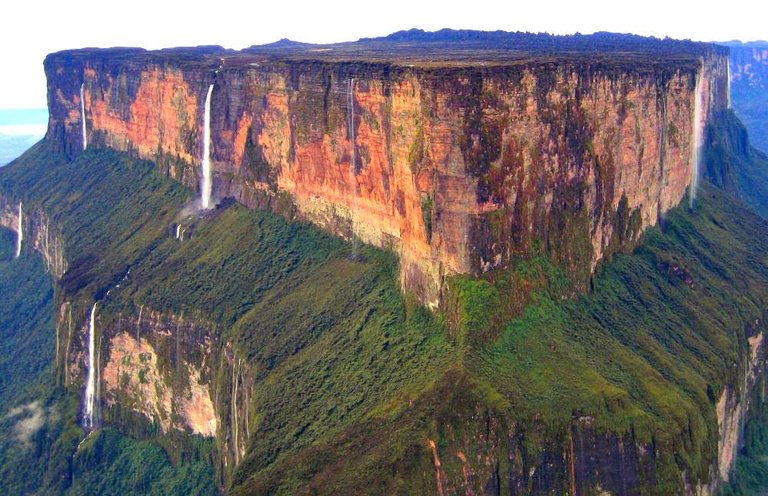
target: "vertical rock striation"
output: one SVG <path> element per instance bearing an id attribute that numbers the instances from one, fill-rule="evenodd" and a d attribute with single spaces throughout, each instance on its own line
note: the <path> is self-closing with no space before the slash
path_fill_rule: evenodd
<path id="1" fill-rule="evenodd" d="M 247 206 L 291 212 L 335 233 L 394 250 L 401 256 L 401 283 L 431 305 L 438 305 L 446 274 L 479 273 L 506 267 L 514 256 L 529 254 L 534 242 L 541 241 L 585 282 L 601 258 L 634 242 L 640 233 L 681 200 L 691 180 L 690 163 L 696 78 L 700 74 L 705 96 L 701 116 L 706 122 L 713 110 L 727 107 L 727 50 L 696 44 L 696 50 L 682 59 L 670 56 L 623 59 L 615 54 L 598 61 L 581 57 L 552 62 L 551 58 L 434 64 L 387 61 L 330 61 L 308 52 L 305 59 L 211 49 L 151 52 L 132 49 L 71 51 L 50 55 L 45 62 L 49 83 L 50 122 L 47 138 L 72 154 L 81 150 L 80 87 L 83 83 L 90 144 L 128 151 L 157 162 L 169 175 L 197 189 L 205 94 L 210 84 L 216 84 L 212 102 L 211 135 L 214 198 L 233 197 Z"/>
<path id="2" fill-rule="evenodd" d="M 67 268 L 67 261 L 65 257 L 63 240 L 59 229 L 41 208 L 29 210 L 25 208 L 23 212 L 23 229 L 24 243 L 40 253 L 48 271 L 57 279 L 61 278 Z M 17 233 L 19 228 L 19 210 L 17 201 L 0 196 L 0 225 Z"/>
<path id="3" fill-rule="evenodd" d="M 217 412 L 214 400 L 219 338 L 217 331 L 210 325 L 182 315 L 164 314 L 142 306 L 138 313 L 120 312 L 105 320 L 108 324 L 99 330 L 97 359 L 101 370 L 96 379 L 101 398 L 96 397 L 104 409 L 103 418 L 108 422 L 131 425 L 131 417 L 138 413 L 162 432 L 168 432 L 173 429 L 209 437 L 217 436 L 221 414 Z M 73 303 L 65 300 L 60 307 L 57 324 L 62 334 L 59 345 L 65 348 L 56 352 L 63 357 L 62 377 L 65 385 L 77 385 L 85 380 L 87 360 L 87 318 L 79 326 L 73 322 Z M 76 308 L 74 320 L 81 319 Z"/>

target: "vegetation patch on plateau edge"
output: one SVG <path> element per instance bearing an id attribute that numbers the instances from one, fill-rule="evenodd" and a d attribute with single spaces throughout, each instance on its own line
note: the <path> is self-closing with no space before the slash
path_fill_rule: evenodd
<path id="1" fill-rule="evenodd" d="M 512 488 L 516 475 L 542 464 L 548 454 L 563 449 L 575 419 L 589 419 L 595 433 L 616 434 L 655 446 L 655 480 L 642 482 L 648 493 L 680 492 L 682 470 L 694 481 L 706 481 L 718 447 L 714 405 L 725 384 L 736 384 L 736 363 L 768 298 L 768 237 L 765 222 L 725 194 L 705 185 L 694 211 L 673 209 L 632 254 L 618 255 L 593 280 L 591 294 L 562 300 L 569 278 L 544 252 L 486 280 L 459 277 L 452 281 L 447 311 L 434 315 L 399 290 L 394 256 L 366 246 L 362 258 L 351 261 L 349 245 L 310 226 L 231 204 L 199 219 L 178 216 L 191 192 L 157 173 L 153 165 L 110 150 L 89 150 L 70 163 L 50 153 L 43 142 L 0 174 L 0 192 L 46 210 L 63 232 L 70 268 L 57 289 L 57 301 L 75 301 L 81 326 L 93 299 L 104 299 L 100 318 L 106 326 L 120 312 L 135 312 L 140 305 L 211 322 L 247 363 L 255 379 L 249 411 L 252 429 L 245 456 L 233 480 L 235 493 L 290 493 L 310 487 L 320 493 L 435 492 L 434 455 L 441 456 L 449 473 L 462 474 L 458 451 L 471 461 L 486 456 L 500 460 L 515 452 L 520 466 L 507 466 L 498 483 Z M 81 465 L 70 456 L 82 433 L 77 426 L 77 390 L 63 395 L 61 413 L 69 427 L 51 435 L 50 443 L 70 455 L 66 462 L 111 474 L 95 458 Z M 132 445 L 106 431 L 87 443 L 113 448 L 113 462 L 137 459 Z M 216 387 L 227 402 L 229 374 L 217 374 Z M 176 241 L 172 226 L 185 222 L 190 237 Z M 490 468 L 470 463 L 480 481 Z M 197 463 L 209 464 L 205 450 L 196 450 Z M 120 280 L 121 288 L 105 295 Z"/>
<path id="2" fill-rule="evenodd" d="M 154 172 L 151 165 L 114 152 L 90 150 L 70 163 L 47 158 L 43 143 L 0 178 L 7 195 L 23 190 L 25 206 L 50 208 L 65 234 L 65 252 L 79 255 L 61 281 L 59 301 L 74 301 L 77 324 L 82 327 L 93 299 L 100 299 L 99 326 L 107 328 L 119 312 L 135 312 L 140 305 L 211 322 L 225 331 L 227 341 L 235 344 L 239 356 L 246 357 L 259 378 L 254 409 L 262 415 L 257 428 L 267 433 L 259 439 L 272 459 L 358 419 L 397 394 L 416 395 L 451 353 L 441 324 L 429 311 L 400 294 L 396 276 L 396 261 L 392 255 L 366 247 L 359 260 L 350 261 L 348 245 L 307 225 L 287 223 L 274 215 L 230 205 L 204 218 L 178 218 L 178 213 L 190 193 Z M 173 237 L 172 225 L 182 221 L 187 229 L 183 243 Z M 109 191 L 102 195 L 87 180 L 98 175 Z M 307 426 L 305 411 L 312 411 L 317 418 Z M 228 391 L 226 373 L 217 388 Z M 296 436 L 300 441 L 286 444 L 285 435 Z M 89 205 L 98 195 L 99 211 Z M 141 431 L 133 426 L 122 426 L 130 432 Z M 119 281 L 122 287 L 106 294 Z M 58 201 L 49 204 L 54 193 Z"/>
<path id="3" fill-rule="evenodd" d="M 0 487 L 4 494 L 174 494 L 211 494 L 216 492 L 210 458 L 213 445 L 210 441 L 203 442 L 197 451 L 200 462 L 171 462 L 162 447 L 164 440 L 139 442 L 110 430 L 98 433 L 77 449 L 84 435 L 79 425 L 80 398 L 77 392 L 65 392 L 57 386 L 54 372 L 56 335 L 54 317 L 52 280 L 38 254 L 25 246 L 19 258 L 14 258 L 16 233 L 0 228 L 0 294 L 3 298 L 0 313 L 1 330 L 0 391 Z M 167 447 L 178 452 L 178 446 Z"/>
<path id="4" fill-rule="evenodd" d="M 448 338 L 456 347 L 454 364 L 409 402 L 375 411 L 373 415 L 244 481 L 235 494 L 289 492 L 306 484 L 323 494 L 385 491 L 407 493 L 434 487 L 434 466 L 425 472 L 432 459 L 426 440 L 435 440 L 441 461 L 455 460 L 460 447 L 475 446 L 465 457 L 471 461 L 490 448 L 481 446 L 485 428 L 476 431 L 470 419 L 487 416 L 498 421 L 497 436 L 504 439 L 510 429 L 526 439 L 520 446 L 506 445 L 509 452 L 522 448 L 525 471 L 540 465 L 552 449 L 565 451 L 569 429 L 586 418 L 593 432 L 628 436 L 633 442 L 655 447 L 655 480 L 643 481 L 644 490 L 655 495 L 682 492 L 681 472 L 685 471 L 691 480 L 708 481 L 710 467 L 716 462 L 718 433 L 714 405 L 725 384 L 736 384 L 738 358 L 754 328 L 751 323 L 761 319 L 768 299 L 768 239 L 765 221 L 722 192 L 705 185 L 693 213 L 682 207 L 670 212 L 660 226 L 647 232 L 643 243 L 631 254 L 619 255 L 595 277 L 591 294 L 563 301 L 540 280 L 561 280 L 564 276 L 544 257 L 520 262 L 504 285 L 462 277 L 453 282 L 456 310 L 447 314 L 450 327 L 458 330 Z M 491 329 L 499 323 L 500 302 L 520 287 L 538 287 L 522 314 L 503 325 L 501 332 Z M 248 463 L 241 468 L 243 475 L 251 471 Z M 472 469 L 482 473 L 482 466 L 472 465 Z M 567 473 L 560 476 L 567 486 Z M 385 466 L 388 475 L 379 475 Z"/>

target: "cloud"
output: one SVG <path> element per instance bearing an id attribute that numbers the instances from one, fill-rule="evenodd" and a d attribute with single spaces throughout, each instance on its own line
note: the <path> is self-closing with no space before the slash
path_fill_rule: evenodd
<path id="1" fill-rule="evenodd" d="M 42 137 L 45 133 L 47 129 L 47 124 L 18 124 L 16 125 L 10 124 L 8 125 L 0 125 L 0 135 L 11 136 L 31 136 Z"/>
<path id="2" fill-rule="evenodd" d="M 20 444 L 26 447 L 30 446 L 32 437 L 45 425 L 46 419 L 46 413 L 37 400 L 24 405 L 11 409 L 5 417 L 5 419 L 12 419 L 16 417 L 22 417 L 16 423 L 13 428 L 14 436 Z"/>

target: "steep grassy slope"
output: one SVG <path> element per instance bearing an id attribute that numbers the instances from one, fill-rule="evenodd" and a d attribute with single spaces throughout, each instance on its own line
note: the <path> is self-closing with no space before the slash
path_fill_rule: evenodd
<path id="1" fill-rule="evenodd" d="M 0 488 L 4 494 L 56 494 L 66 490 L 67 494 L 210 494 L 216 491 L 210 462 L 182 464 L 174 468 L 165 454 L 155 443 L 134 441 L 111 431 L 91 440 L 75 453 L 75 449 L 82 433 L 76 423 L 79 399 L 56 388 L 54 372 L 55 337 L 52 281 L 39 256 L 30 250 L 25 250 L 19 259 L 13 259 L 16 234 L 1 228 L 0 233 L 0 293 L 3 303 L 0 307 L 0 327 L 2 331 L 0 369 L 0 474 Z"/>
<path id="2" fill-rule="evenodd" d="M 752 148 L 751 141 L 765 151 L 765 127 L 767 123 L 758 116 L 765 111 L 758 103 L 767 97 L 759 77 L 748 84 L 745 79 L 734 85 L 733 93 L 734 107 L 754 134 L 748 136 L 744 124 L 731 112 L 719 116 L 707 130 L 708 174 L 711 180 L 720 187 L 740 197 L 765 219 L 768 215 L 768 157 L 761 151 Z M 764 399 L 758 393 L 752 399 L 756 412 L 745 424 L 745 441 L 739 455 L 731 482 L 723 488 L 723 495 L 741 495 L 764 494 L 768 488 L 768 412 Z M 732 57 L 738 64 L 745 54 L 751 55 L 751 50 L 732 46 Z"/>
<path id="3" fill-rule="evenodd" d="M 52 301 L 53 294 L 52 283 L 39 257 L 26 249 L 20 258 L 14 259 L 16 234 L 5 229 L 0 229 L 0 452 L 0 486 L 11 494 L 20 494 L 26 491 L 42 473 L 35 460 L 37 453 L 33 446 L 43 444 L 46 436 L 42 425 L 48 413 L 45 403 L 40 401 L 41 394 L 49 389 L 53 382 L 53 365 L 55 345 L 54 316 Z M 34 476 L 29 480 L 25 480 L 28 475 Z"/>
<path id="4" fill-rule="evenodd" d="M 51 155 L 42 144 L 11 167 L 0 179 L 4 191 L 23 192 L 24 205 L 44 207 L 63 229 L 66 253 L 70 255 L 70 269 L 61 280 L 61 300 L 75 300 L 85 309 L 94 298 L 102 300 L 101 319 L 148 304 L 157 310 L 195 315 L 225 329 L 225 339 L 249 360 L 259 379 L 254 405 L 265 413 L 257 438 L 269 458 L 291 452 L 358 419 L 393 395 L 409 388 L 416 392 L 441 372 L 452 353 L 441 324 L 423 307 L 407 302 L 398 289 L 395 258 L 378 250 L 362 249 L 362 257 L 351 261 L 349 246 L 308 226 L 285 221 L 273 215 L 230 205 L 204 218 L 184 218 L 185 241 L 174 239 L 172 226 L 190 193 L 153 172 L 151 165 L 111 152 L 90 151 L 70 164 Z M 120 290 L 106 296 L 106 291 L 127 274 Z M 226 391 L 226 375 L 220 389 Z M 316 419 L 308 422 L 310 411 Z M 137 426 L 124 426 L 134 432 Z M 285 437 L 296 439 L 286 444 Z"/>
<path id="5" fill-rule="evenodd" d="M 69 260 L 69 271 L 61 282 L 65 294 L 98 296 L 125 274 L 128 267 L 143 259 L 165 233 L 168 226 L 189 194 L 188 190 L 158 175 L 149 162 L 134 161 L 122 154 L 106 150 L 83 154 L 77 161 L 69 162 L 62 156 L 51 151 L 44 140 L 34 147 L 21 158 L 5 168 L 0 176 L 0 190 L 8 191 L 31 208 L 41 207 L 62 230 L 66 253 Z"/>
<path id="6" fill-rule="evenodd" d="M 487 279 L 454 278 L 444 313 L 433 314 L 400 292 L 394 256 L 365 246 L 359 259 L 350 259 L 350 246 L 309 226 L 229 203 L 202 218 L 181 215 L 192 193 L 155 172 L 155 166 L 115 152 L 90 150 L 71 162 L 51 152 L 43 142 L 0 174 L 0 192 L 46 210 L 62 231 L 71 268 L 59 283 L 57 301 L 75 301 L 81 315 L 98 298 L 102 323 L 143 306 L 212 323 L 220 331 L 221 344 L 245 361 L 253 377 L 249 440 L 244 458 L 231 479 L 233 493 L 418 494 L 440 491 L 563 492 L 601 487 L 607 490 L 667 494 L 683 491 L 683 471 L 691 482 L 708 481 L 717 453 L 717 428 L 714 404 L 726 384 L 735 384 L 748 338 L 760 330 L 768 297 L 768 225 L 737 200 L 707 185 L 702 190 L 695 210 L 674 209 L 632 254 L 621 254 L 603 266 L 588 295 L 574 295 L 568 275 L 543 252 Z M 34 455 L 48 464 L 31 464 L 24 491 L 91 493 L 113 488 L 117 493 L 213 491 L 211 442 L 155 435 L 135 419 L 119 417 L 118 429 L 150 438 L 136 442 L 106 428 L 75 450 L 84 433 L 78 427 L 79 388 L 56 389 L 51 382 L 49 394 L 41 399 L 48 416 L 60 419 L 36 438 Z M 228 404 L 231 376 L 222 369 L 215 380 L 219 403 Z M 159 447 L 187 453 L 172 464 Z M 186 229 L 184 241 L 175 240 L 174 225 L 180 221 Z M 13 237 L 5 232 L 0 253 L 9 254 Z M 755 423 L 754 446 L 762 446 L 761 427 Z M 715 158 L 730 161 L 731 147 Z M 50 350 L 50 333 L 40 345 Z"/>
<path id="7" fill-rule="evenodd" d="M 584 298 L 557 304 L 547 297 L 527 308 L 522 318 L 512 321 L 499 340 L 478 352 L 478 371 L 510 400 L 513 411 L 565 423 L 577 412 L 594 417 L 594 429 L 631 434 L 636 441 L 672 446 L 677 459 L 670 466 L 704 478 L 716 452 L 717 429 L 712 404 L 724 384 L 733 382 L 740 349 L 745 346 L 745 334 L 753 334 L 752 323 L 762 319 L 768 293 L 768 236 L 755 236 L 755 230 L 764 231 L 766 223 L 712 188 L 704 190 L 693 215 L 680 208 L 671 213 L 661 228 L 648 233 L 642 246 L 630 256 L 620 256 L 595 279 L 593 292 Z M 674 472 L 664 473 L 662 463 L 657 474 L 659 487 L 675 488 L 678 476 Z"/>
<path id="8" fill-rule="evenodd" d="M 246 467 L 260 467 L 347 426 L 405 389 L 417 392 L 443 371 L 453 352 L 442 327 L 431 313 L 414 303 L 406 302 L 398 287 L 394 257 L 371 248 L 362 249 L 362 259 L 351 260 L 349 246 L 306 225 L 290 224 L 271 214 L 247 210 L 235 205 L 191 227 L 191 237 L 180 243 L 170 237 L 157 245 L 152 253 L 132 270 L 131 276 L 117 297 L 136 306 L 143 304 L 165 311 L 205 316 L 224 328 L 224 340 L 234 345 L 238 356 L 244 357 L 256 376 L 251 410 L 257 412 Z M 229 375 L 220 375 L 219 391 L 229 391 Z"/>
<path id="9" fill-rule="evenodd" d="M 174 464 L 161 448 L 163 440 L 138 442 L 113 432 L 95 436 L 80 445 L 84 435 L 79 426 L 80 390 L 65 391 L 58 384 L 54 369 L 55 356 L 54 299 L 51 274 L 46 273 L 41 258 L 27 247 L 20 258 L 13 259 L 16 234 L 2 228 L 0 232 L 0 280 L 2 345 L 0 403 L 2 433 L 0 437 L 0 487 L 4 494 L 211 494 L 217 491 L 210 457 L 198 456 L 201 460 Z M 138 191 L 156 192 L 159 205 L 173 197 L 154 180 L 174 188 L 153 173 L 154 167 L 122 169 L 128 163 L 109 153 L 91 155 L 89 168 L 78 167 L 49 152 L 44 144 L 40 144 L 13 165 L 4 170 L 0 179 L 4 194 L 12 193 L 33 208 L 39 204 L 55 215 L 67 236 L 69 253 L 81 253 L 89 263 L 80 263 L 83 269 L 67 274 L 68 287 L 84 292 L 95 291 L 121 269 L 123 253 L 115 246 L 115 259 L 100 255 L 108 243 L 119 244 L 125 238 L 109 236 L 121 232 L 110 223 L 135 231 L 142 218 L 125 203 L 128 197 L 139 201 L 133 207 L 138 210 L 151 203 L 146 196 L 134 195 Z M 200 453 L 210 452 L 214 445 L 209 442 L 194 451 Z M 90 192 L 98 203 L 92 204 L 84 195 Z M 102 186 L 95 186 L 106 173 L 109 177 Z M 60 285 L 59 291 L 68 294 Z"/>
<path id="10" fill-rule="evenodd" d="M 398 398 L 341 433 L 261 472 L 243 484 L 236 494 L 290 492 L 299 481 L 309 480 L 310 487 L 324 494 L 435 491 L 435 472 L 428 440 L 434 441 L 445 472 L 473 474 L 469 480 L 447 480 L 448 487 L 483 489 L 478 483 L 496 479 L 502 489 L 571 488 L 567 467 L 546 462 L 566 451 L 573 429 L 580 429 L 598 440 L 613 433 L 659 450 L 647 478 L 637 484 L 654 495 L 682 492 L 680 472 L 705 480 L 717 450 L 717 427 L 713 405 L 724 384 L 732 382 L 737 369 L 732 366 L 752 329 L 749 324 L 762 317 L 768 298 L 768 224 L 723 193 L 707 186 L 694 212 L 680 208 L 672 212 L 660 228 L 650 230 L 643 245 L 632 254 L 619 256 L 596 277 L 592 294 L 562 301 L 541 290 L 522 315 L 506 324 L 498 337 L 487 339 L 498 299 L 507 297 L 497 286 L 481 282 L 463 283 L 462 292 L 470 311 L 459 319 L 469 332 L 484 336 L 465 347 L 448 373 L 414 398 Z M 558 273 L 543 259 L 537 263 L 521 262 L 519 271 L 528 282 Z M 524 476 L 535 467 L 539 478 Z M 240 471 L 245 474 L 251 469 L 247 464 Z"/>
<path id="11" fill-rule="evenodd" d="M 52 369 L 55 350 L 55 341 L 52 282 L 39 257 L 25 249 L 24 256 L 15 259 L 16 233 L 0 227 L 0 293 L 2 300 L 0 307 L 0 398 L 0 415 L 4 415 L 16 401 L 24 396 L 24 392 L 32 386 L 41 383 Z"/>

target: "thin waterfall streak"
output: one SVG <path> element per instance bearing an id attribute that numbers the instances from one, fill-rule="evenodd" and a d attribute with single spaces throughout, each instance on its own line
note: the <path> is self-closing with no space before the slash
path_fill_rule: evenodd
<path id="1" fill-rule="evenodd" d="M 20 202 L 18 208 L 18 214 L 17 237 L 16 250 L 15 254 L 15 258 L 18 258 L 21 254 L 22 243 L 24 234 L 23 233 L 23 209 L 22 202 Z"/>
<path id="2" fill-rule="evenodd" d="M 87 150 L 87 129 L 85 109 L 84 88 L 84 83 L 82 83 L 80 89 L 81 118 L 82 136 L 83 151 Z"/>
<path id="3" fill-rule="evenodd" d="M 356 157 L 355 140 L 354 117 L 354 78 L 349 80 L 348 95 L 348 114 L 349 130 L 351 149 L 351 164 L 353 173 L 356 173 Z"/>
<path id="4" fill-rule="evenodd" d="M 84 427 L 89 428 L 94 428 L 94 414 L 96 399 L 95 400 L 96 380 L 96 369 L 97 365 L 95 362 L 95 320 L 97 303 L 94 303 L 90 312 L 89 327 L 88 352 L 88 365 L 85 400 L 85 406 Z"/>
<path id="5" fill-rule="evenodd" d="M 41 228 L 44 233 L 43 239 L 44 247 L 44 253 L 47 254 L 44 258 L 46 263 L 46 271 L 50 270 L 50 265 L 51 265 L 49 261 L 50 257 L 50 249 L 49 234 L 48 225 L 47 221 L 42 224 Z M 55 247 L 54 250 L 55 252 Z"/>
<path id="6" fill-rule="evenodd" d="M 214 85 L 210 84 L 205 101 L 204 122 L 204 137 L 202 163 L 201 205 L 202 209 L 211 209 L 212 185 L 212 179 L 210 159 L 210 125 L 211 103 L 211 97 Z"/>
<path id="7" fill-rule="evenodd" d="M 703 140 L 702 106 L 703 94 L 703 86 L 701 80 L 701 70 L 696 79 L 694 108 L 692 125 L 693 131 L 691 156 L 690 160 L 691 164 L 691 176 L 689 200 L 689 207 L 693 208 L 695 204 L 696 196 L 698 185 L 701 154 L 701 148 Z"/>
<path id="8" fill-rule="evenodd" d="M 245 379 L 243 379 L 244 385 L 243 383 L 243 388 L 244 400 L 246 411 L 245 423 L 246 433 L 246 440 L 250 438 L 250 408 L 249 391 L 247 386 L 245 383 Z"/>

